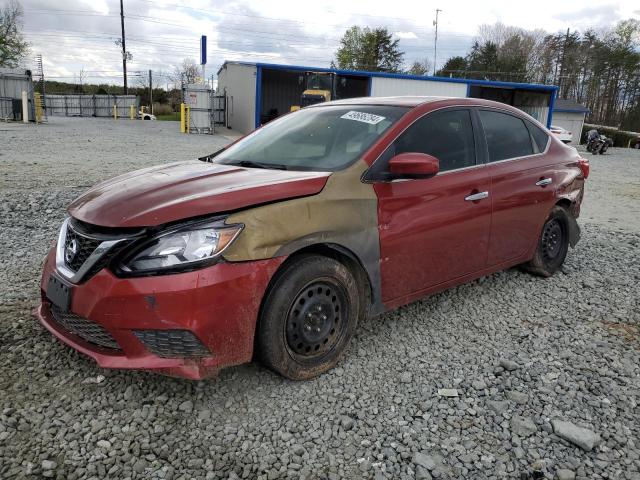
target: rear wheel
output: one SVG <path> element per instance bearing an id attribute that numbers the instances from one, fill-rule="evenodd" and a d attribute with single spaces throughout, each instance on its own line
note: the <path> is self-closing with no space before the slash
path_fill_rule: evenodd
<path id="1" fill-rule="evenodd" d="M 552 210 L 548 218 L 543 226 L 542 230 L 536 251 L 532 260 L 525 265 L 525 268 L 532 273 L 546 277 L 553 275 L 563 264 L 567 254 L 569 245 L 569 212 L 564 208 L 556 205 Z"/>
<path id="2" fill-rule="evenodd" d="M 354 332 L 359 314 L 359 290 L 356 280 L 347 267 L 336 260 L 318 255 L 304 255 L 291 262 L 279 273 L 264 302 L 258 333 L 258 346 L 261 359 L 265 365 L 284 376 L 296 380 L 309 379 L 327 371 L 334 366 Z"/>

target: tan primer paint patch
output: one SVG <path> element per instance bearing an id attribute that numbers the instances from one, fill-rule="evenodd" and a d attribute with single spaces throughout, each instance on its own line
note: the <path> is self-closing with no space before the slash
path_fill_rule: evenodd
<path id="1" fill-rule="evenodd" d="M 369 166 L 362 159 L 346 169 L 333 173 L 328 179 L 324 189 L 317 195 L 284 201 L 249 209 L 233 214 L 225 222 L 229 224 L 240 223 L 245 225 L 244 230 L 224 254 L 225 259 L 232 261 L 242 261 L 272 258 L 277 255 L 287 254 L 305 246 L 318 243 L 336 243 L 353 250 L 359 247 L 353 243 L 363 244 L 360 240 L 363 235 L 368 238 L 362 247 L 368 250 L 375 248 L 375 255 L 379 256 L 379 244 L 377 224 L 377 199 L 372 185 L 364 183 L 359 179 Z M 374 252 L 354 252 L 359 256 L 371 256 Z"/>

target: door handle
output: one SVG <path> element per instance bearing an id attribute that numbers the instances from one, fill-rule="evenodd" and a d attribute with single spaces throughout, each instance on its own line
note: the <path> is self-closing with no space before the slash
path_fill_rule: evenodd
<path id="1" fill-rule="evenodd" d="M 465 201 L 476 201 L 484 199 L 488 197 L 489 196 L 489 192 L 487 191 L 483 191 L 485 192 L 478 192 L 465 197 Z"/>
<path id="2" fill-rule="evenodd" d="M 548 185 L 552 183 L 552 179 L 550 178 L 542 178 L 534 185 L 538 186 L 542 186 L 543 187 Z"/>

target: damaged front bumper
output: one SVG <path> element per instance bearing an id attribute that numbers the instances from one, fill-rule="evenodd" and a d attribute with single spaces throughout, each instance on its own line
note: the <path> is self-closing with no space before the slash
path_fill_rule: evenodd
<path id="1" fill-rule="evenodd" d="M 107 269 L 102 270 L 82 284 L 73 285 L 70 307 L 67 312 L 54 306 L 47 298 L 46 291 L 50 276 L 55 274 L 55 256 L 51 251 L 46 259 L 41 280 L 42 302 L 34 313 L 42 325 L 62 342 L 92 358 L 102 367 L 107 368 L 151 370 L 168 375 L 197 379 L 215 376 L 220 368 L 250 361 L 253 355 L 254 335 L 261 300 L 271 277 L 284 258 L 238 263 L 223 262 L 197 271 L 161 276 L 134 278 L 119 278 Z"/>

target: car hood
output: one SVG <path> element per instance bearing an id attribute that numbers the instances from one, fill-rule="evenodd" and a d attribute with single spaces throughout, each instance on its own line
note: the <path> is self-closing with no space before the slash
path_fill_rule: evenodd
<path id="1" fill-rule="evenodd" d="M 250 168 L 194 161 L 177 163 L 147 168 L 113 178 L 97 185 L 72 202 L 67 211 L 76 219 L 95 225 L 107 227 L 138 227 L 159 225 L 187 218 L 236 210 L 244 207 L 297 197 L 312 195 L 320 192 L 331 172 L 306 172 Z"/>

